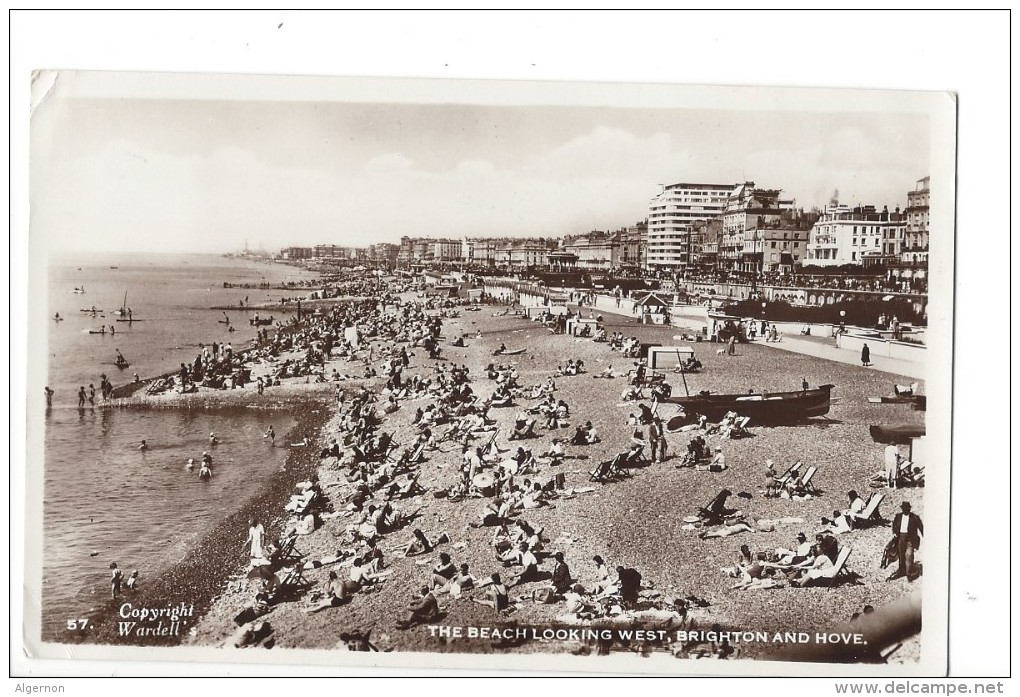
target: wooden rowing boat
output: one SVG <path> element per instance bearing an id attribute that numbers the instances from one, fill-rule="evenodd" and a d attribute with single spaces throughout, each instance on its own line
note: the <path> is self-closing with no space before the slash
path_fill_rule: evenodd
<path id="1" fill-rule="evenodd" d="M 706 393 L 688 396 L 673 396 L 662 399 L 662 403 L 679 405 L 690 414 L 701 414 L 711 421 L 719 421 L 729 412 L 734 412 L 743 417 L 749 417 L 754 425 L 778 425 L 794 423 L 813 417 L 828 414 L 830 406 L 830 395 L 833 385 L 822 385 L 817 388 L 791 392 L 742 394 L 712 394 Z"/>

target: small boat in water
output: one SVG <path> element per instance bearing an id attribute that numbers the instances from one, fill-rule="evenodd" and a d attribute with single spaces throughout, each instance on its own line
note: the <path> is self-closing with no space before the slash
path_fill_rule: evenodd
<path id="1" fill-rule="evenodd" d="M 126 304 L 127 296 L 127 291 L 125 291 L 124 299 L 123 299 L 121 307 L 113 312 L 114 315 L 130 317 L 130 308 L 128 308 Z"/>
<path id="2" fill-rule="evenodd" d="M 811 389 L 790 392 L 735 394 L 716 394 L 704 393 L 687 396 L 674 396 L 663 398 L 662 403 L 679 405 L 689 414 L 701 414 L 711 421 L 720 421 L 729 412 L 734 412 L 743 417 L 750 417 L 751 423 L 758 425 L 774 425 L 793 424 L 811 417 L 822 416 L 829 412 L 831 391 L 834 385 L 828 384 Z"/>

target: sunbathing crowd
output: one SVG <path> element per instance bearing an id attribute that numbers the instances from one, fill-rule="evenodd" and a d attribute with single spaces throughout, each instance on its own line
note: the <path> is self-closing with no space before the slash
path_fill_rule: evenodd
<path id="1" fill-rule="evenodd" d="M 570 359 L 535 385 L 526 385 L 514 363 L 489 363 L 480 376 L 441 357 L 443 319 L 456 311 L 447 302 L 423 297 L 414 301 L 356 301 L 278 327 L 272 335 L 265 329 L 245 360 L 276 362 L 283 378 L 309 374 L 336 383 L 340 413 L 321 453 L 323 466 L 342 475 L 337 485 L 324 492 L 316 479 L 304 482 L 287 507 L 291 522 L 263 556 L 253 555 L 252 577 L 258 581 L 254 601 L 238 619 L 239 626 L 252 622 L 277 604 L 308 592 L 306 611 L 316 613 L 350 603 L 397 577 L 417 591 L 396 626 L 399 630 L 439 621 L 461 601 L 485 605 L 505 618 L 524 600 L 562 607 L 558 618 L 578 621 L 644 611 L 664 612 L 670 622 L 686 622 L 691 599 L 665 597 L 635 569 L 609 566 L 597 555 L 593 560 L 598 583 L 581 585 L 549 533 L 526 519 L 532 511 L 591 492 L 642 467 L 676 458 L 678 467 L 711 474 L 728 470 L 722 443 L 748 434 L 748 420 L 731 411 L 716 424 L 697 414 L 679 413 L 669 419 L 659 412 L 670 389 L 663 376 L 652 376 L 641 359 L 625 375 L 628 385 L 621 399 L 639 408 L 626 419 L 632 436 L 611 459 L 598 463 L 589 473 L 589 485 L 569 487 L 560 468 L 576 449 L 602 441 L 591 420 L 578 421 L 567 402 L 558 396 L 557 380 L 573 380 L 587 374 L 582 360 Z M 845 574 L 849 546 L 840 546 L 835 537 L 879 522 L 881 494 L 864 501 L 852 490 L 845 510 L 835 510 L 809 545 L 803 532 L 792 545 L 754 552 L 744 544 L 734 565 L 723 570 L 735 579 L 734 590 L 836 582 Z M 426 495 L 477 508 L 471 527 L 492 530 L 490 566 L 479 572 L 455 557 L 466 546 L 444 531 L 426 532 L 414 526 L 423 506 L 413 500 Z M 726 505 L 732 492 L 726 489 L 683 522 L 705 540 L 803 523 L 803 518 L 758 519 Z M 796 461 L 781 476 L 769 460 L 760 496 L 797 499 L 820 495 L 813 480 L 818 470 Z M 324 526 L 329 526 L 341 546 L 334 556 L 307 562 L 295 547 L 301 536 Z M 455 473 L 429 491 L 421 484 L 422 464 L 432 461 L 454 464 Z M 608 349 L 636 358 L 640 344 L 615 332 L 607 341 Z M 325 361 L 340 358 L 359 365 L 360 375 L 325 375 Z M 400 444 L 386 427 L 390 418 L 405 419 L 414 437 Z M 680 431 L 690 438 L 686 451 L 672 456 L 667 436 Z M 307 581 L 303 572 L 329 565 L 335 567 L 318 588 Z M 342 379 L 383 378 L 377 390 L 364 385 L 344 391 Z M 400 560 L 434 557 L 427 570 Z M 551 440 L 547 447 L 526 447 L 545 436 Z M 617 378 L 611 367 L 592 377 Z M 514 409 L 512 418 L 499 417 L 500 409 Z M 459 336 L 459 345 L 467 347 L 472 335 Z M 503 344 L 494 355 L 515 354 Z"/>
<path id="2" fill-rule="evenodd" d="M 643 606 L 676 611 L 675 600 L 664 605 L 657 590 L 642 586 L 640 572 L 620 566 L 614 573 L 599 560 L 599 583 L 588 590 L 576 582 L 561 551 L 548 551 L 549 539 L 541 527 L 531 525 L 522 516 L 553 501 L 595 491 L 595 486 L 566 488 L 564 475 L 554 470 L 568 457 L 567 446 L 586 446 L 600 441 L 591 420 L 576 426 L 570 439 L 571 408 L 556 396 L 555 377 L 576 377 L 584 372 L 582 360 L 574 360 L 535 386 L 521 386 L 514 366 L 487 366 L 492 391 L 474 387 L 468 368 L 444 361 L 426 362 L 410 379 L 405 376 L 417 348 L 430 357 L 441 339 L 442 319 L 424 303 L 403 303 L 392 318 L 367 304 L 353 304 L 284 328 L 260 345 L 270 351 L 305 346 L 326 356 L 362 360 L 367 350 L 386 384 L 376 392 L 363 385 L 349 392 L 338 386 L 339 415 L 320 455 L 325 466 L 342 474 L 339 488 L 325 492 L 315 478 L 303 483 L 286 507 L 291 518 L 281 535 L 260 554 L 253 544 L 251 577 L 257 581 L 253 602 L 237 618 L 242 638 L 251 635 L 251 625 L 279 603 L 308 592 L 307 612 L 315 613 L 355 601 L 359 594 L 370 593 L 405 568 L 396 560 L 438 554 L 437 562 L 422 582 L 397 628 L 435 621 L 442 615 L 438 597 L 476 602 L 501 613 L 512 612 L 522 598 L 542 603 L 562 603 L 577 617 L 613 616 Z M 421 509 L 412 499 L 423 494 L 463 503 L 477 502 L 476 528 L 492 528 L 492 568 L 479 576 L 453 558 L 456 546 L 447 532 L 428 534 L 412 526 Z M 459 476 L 444 488 L 426 492 L 419 484 L 421 464 L 455 450 L 461 453 Z M 307 562 L 296 548 L 301 536 L 328 525 L 338 537 L 340 548 L 331 557 Z M 425 402 L 407 415 L 416 437 L 402 446 L 383 428 L 389 417 L 419 399 Z M 522 404 L 509 432 L 501 433 L 490 410 Z M 553 436 L 550 446 L 540 451 L 511 443 L 540 437 L 537 428 Z M 316 588 L 305 578 L 305 571 L 332 565 L 327 581 Z M 361 347 L 344 343 L 342 331 L 328 339 L 333 331 L 357 325 Z"/>

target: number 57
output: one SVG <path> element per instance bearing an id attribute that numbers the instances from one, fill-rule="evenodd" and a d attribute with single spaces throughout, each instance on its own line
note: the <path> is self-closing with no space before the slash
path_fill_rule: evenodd
<path id="1" fill-rule="evenodd" d="M 72 631 L 80 629 L 82 630 L 86 629 L 89 625 L 89 621 L 86 617 L 86 619 L 67 619 L 67 629 Z"/>

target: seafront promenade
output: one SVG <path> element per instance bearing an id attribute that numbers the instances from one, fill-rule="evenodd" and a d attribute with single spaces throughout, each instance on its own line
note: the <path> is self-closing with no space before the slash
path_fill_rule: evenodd
<path id="1" fill-rule="evenodd" d="M 860 353 L 849 349 L 839 348 L 831 337 L 832 325 L 811 325 L 813 331 L 821 333 L 803 337 L 798 333 L 805 323 L 777 323 L 782 333 L 785 327 L 791 330 L 783 333 L 779 342 L 765 342 L 758 339 L 753 341 L 778 350 L 788 351 L 851 365 L 860 365 Z M 926 367 L 920 362 L 877 355 L 873 350 L 870 369 L 922 380 L 926 378 Z M 708 308 L 687 305 L 680 311 L 675 310 L 670 314 L 673 326 L 699 331 L 710 324 L 707 317 Z M 594 308 L 600 312 L 606 312 L 638 319 L 632 309 L 634 300 L 625 298 L 618 307 L 614 297 L 597 293 Z M 848 331 L 853 332 L 854 328 L 850 327 Z"/>

